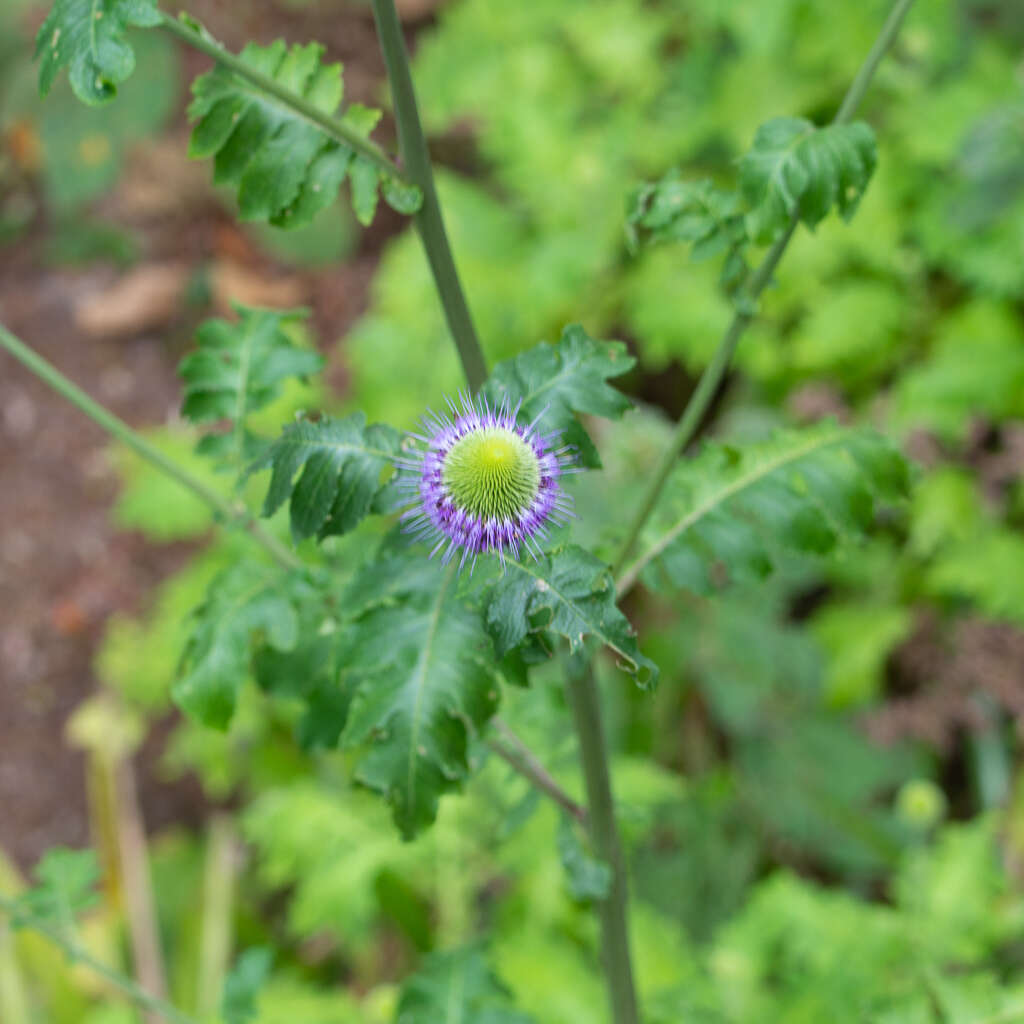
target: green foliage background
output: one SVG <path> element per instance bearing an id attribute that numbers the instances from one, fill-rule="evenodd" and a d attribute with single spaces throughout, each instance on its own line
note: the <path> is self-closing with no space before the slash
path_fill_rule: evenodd
<path id="1" fill-rule="evenodd" d="M 878 167 L 849 225 L 832 216 L 797 235 L 738 352 L 735 371 L 705 431 L 715 442 L 683 466 L 651 528 L 653 541 L 704 493 L 775 460 L 797 459 L 808 436 L 830 447 L 834 422 L 790 432 L 820 408 L 855 425 L 854 453 L 884 508 L 867 541 L 851 541 L 836 519 L 871 520 L 839 450 L 819 527 L 794 526 L 771 502 L 807 481 L 788 473 L 775 490 L 745 491 L 647 565 L 626 607 L 662 677 L 657 692 L 639 692 L 609 659 L 599 670 L 616 755 L 614 769 L 634 891 L 635 954 L 648 1021 L 975 1024 L 1024 1016 L 1020 861 L 1024 822 L 1012 704 L 982 681 L 951 710 L 954 744 L 908 730 L 884 745 L 870 729 L 907 698 L 938 690 L 941 679 L 901 677 L 899 653 L 929 621 L 949 652 L 965 623 L 1024 629 L 1024 547 L 1019 469 L 993 488 L 985 459 L 1008 450 L 1024 416 L 1024 97 L 1019 71 L 1024 19 L 1006 4 L 919 0 L 860 113 L 877 131 Z M 211 798 L 232 798 L 251 856 L 240 878 L 236 944 L 279 948 L 255 1021 L 423 1021 L 456 990 L 467 1021 L 554 1024 L 605 1019 L 594 923 L 564 822 L 472 734 L 449 735 L 441 790 L 466 788 L 441 800 L 434 829 L 403 844 L 384 806 L 350 780 L 388 792 L 394 767 L 368 746 L 410 659 L 399 649 L 391 661 L 328 631 L 293 691 L 279 685 L 309 615 L 308 579 L 286 581 L 231 538 L 214 543 L 157 593 L 146 615 L 112 622 L 96 670 L 126 706 L 155 720 L 170 710 L 172 689 L 187 708 L 203 671 L 235 680 L 206 717 L 231 726 L 221 734 L 181 719 L 164 753 L 168 772 L 196 772 Z M 571 540 L 610 553 L 669 432 L 665 404 L 676 413 L 733 312 L 720 261 L 687 248 L 707 233 L 638 246 L 627 230 L 627 201 L 646 181 L 740 183 L 757 127 L 777 115 L 827 122 L 885 15 L 887 3 L 527 0 L 452 0 L 418 36 L 414 73 L 427 129 L 455 149 L 475 173 L 441 172 L 439 185 L 454 248 L 488 357 L 495 364 L 578 320 L 591 337 L 624 337 L 636 362 L 624 382 L 642 403 L 621 421 L 593 424 L 595 471 L 573 481 L 580 518 Z M 461 380 L 420 245 L 410 229 L 386 248 L 366 313 L 337 347 L 354 383 L 331 428 L 358 447 L 379 419 L 406 428 Z M 438 580 L 359 568 L 382 528 L 360 517 L 387 496 L 379 464 L 364 453 L 334 462 L 309 448 L 294 465 L 331 485 L 314 522 L 289 522 L 296 540 L 324 535 L 323 566 L 346 580 L 342 602 L 391 630 L 414 630 L 433 600 L 453 603 L 446 627 L 472 629 Z M 503 715 L 575 796 L 581 792 L 557 671 L 542 665 L 526 690 L 504 685 Z M 201 841 L 166 836 L 155 854 L 161 921 L 175 964 L 194 961 L 197 947 L 180 900 L 200 892 Z M 118 519 L 159 539 L 206 536 L 210 519 L 126 462 Z M 31 993 L 55 1024 L 110 1024 L 132 1018 L 84 997 L 27 935 L 13 940 Z M 266 439 L 297 410 L 325 404 L 311 383 L 269 394 L 233 419 L 229 437 L 278 466 Z M 215 597 L 233 605 L 237 626 L 207 638 L 186 620 L 216 577 Z M 880 436 L 919 455 L 910 503 L 890 505 L 892 463 Z M 472 663 L 456 667 L 474 683 L 467 721 L 482 720 L 494 680 Z M 338 644 L 351 668 L 341 708 L 320 683 Z M 396 819 L 409 835 L 435 812 L 404 796 L 391 797 Z M 313 367 L 300 325 L 273 339 L 300 366 Z M 721 595 L 710 556 L 728 541 L 733 570 Z M 60 176 L 49 187 L 55 209 L 80 202 Z M 601 415 L 605 375 L 595 374 L 585 411 Z M 188 1009 L 196 999 L 182 967 L 173 994 Z M 185 454 L 196 439 L 183 429 L 159 441 Z M 568 547 L 555 556 L 585 575 L 584 553 Z M 273 528 L 286 533 L 288 515 L 267 499 Z M 355 742 L 334 750 L 352 713 Z M 415 599 L 391 609 L 398 581 Z M 263 494 L 266 477 L 245 483 L 248 498 Z M 503 680 L 515 683 L 523 665 L 502 665 Z M 760 212 L 758 224 L 780 223 L 778 208 Z M 266 577 L 258 598 L 232 602 Z M 498 597 L 517 602 L 513 574 Z M 536 608 L 521 608 L 521 641 Z M 509 362 L 491 387 L 517 378 Z M 622 633 L 620 656 L 640 658 Z"/>

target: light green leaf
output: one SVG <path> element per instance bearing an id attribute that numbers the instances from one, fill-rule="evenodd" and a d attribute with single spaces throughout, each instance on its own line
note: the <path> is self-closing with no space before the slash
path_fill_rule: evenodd
<path id="1" fill-rule="evenodd" d="M 47 94 L 61 69 L 67 66 L 71 85 L 78 98 L 90 105 L 98 105 L 115 98 L 118 84 L 128 78 L 135 68 L 135 54 L 125 32 L 129 26 L 151 27 L 159 24 L 161 16 L 155 0 L 57 0 L 36 36 L 35 58 L 40 59 L 39 88 L 41 96 Z"/>
<path id="2" fill-rule="evenodd" d="M 221 1014 L 226 1024 L 247 1024 L 257 1017 L 257 1002 L 260 991 L 266 981 L 273 959 L 273 953 L 269 948 L 257 947 L 245 951 L 239 958 L 225 980 L 221 1008 Z"/>
<path id="3" fill-rule="evenodd" d="M 740 182 L 743 195 L 751 210 L 748 216 L 748 230 L 754 241 L 769 242 L 783 232 L 794 214 L 812 229 L 836 206 L 845 220 L 852 216 L 867 186 L 877 161 L 874 133 L 865 122 L 818 127 L 803 118 L 779 117 L 765 123 L 757 130 L 752 149 L 740 160 Z"/>
<path id="4" fill-rule="evenodd" d="M 61 927 L 71 926 L 76 914 L 96 904 L 100 900 L 96 886 L 101 876 L 95 853 L 92 849 L 74 850 L 62 847 L 56 847 L 47 851 L 35 866 L 34 873 L 36 884 L 19 895 L 15 903 L 14 922 L 19 925 L 28 924 L 33 920 Z"/>
<path id="5" fill-rule="evenodd" d="M 663 582 L 704 593 L 729 581 L 760 578 L 772 571 L 772 550 L 779 548 L 819 554 L 832 551 L 841 536 L 860 536 L 873 524 L 875 498 L 894 499 L 904 495 L 908 484 L 907 464 L 885 439 L 871 431 L 844 429 L 829 421 L 803 430 L 782 431 L 768 440 L 742 446 L 708 445 L 696 457 L 679 463 L 641 537 L 638 555 L 618 580 L 620 593 L 628 589 L 640 575 L 651 585 Z"/>
<path id="6" fill-rule="evenodd" d="M 326 416 L 315 422 L 303 418 L 285 428 L 282 434 L 250 469 L 249 473 L 272 466 L 272 476 L 263 508 L 263 516 L 273 515 L 286 499 L 290 502 L 290 518 L 293 537 L 298 540 L 315 535 L 321 538 L 350 530 L 370 511 L 374 501 L 386 484 L 382 480 L 399 448 L 399 434 L 394 428 L 379 423 L 367 426 L 363 413 L 355 413 L 345 419 L 336 420 Z"/>
<path id="7" fill-rule="evenodd" d="M 585 848 L 572 819 L 563 815 L 559 825 L 557 839 L 559 856 L 565 873 L 569 891 L 573 899 L 582 902 L 603 900 L 607 897 L 612 876 L 611 869 L 607 863 L 597 859 Z"/>
<path id="8" fill-rule="evenodd" d="M 633 405 L 627 397 L 608 384 L 608 380 L 628 372 L 635 362 L 622 343 L 594 341 L 578 323 L 565 327 L 556 346 L 543 342 L 515 357 L 496 366 L 484 388 L 484 395 L 493 404 L 522 402 L 520 418 L 526 421 L 539 417 L 544 432 L 562 430 L 563 440 L 578 447 L 582 464 L 591 467 L 601 466 L 598 454 L 576 417 L 576 412 L 618 419 Z"/>
<path id="9" fill-rule="evenodd" d="M 568 639 L 572 650 L 580 649 L 586 636 L 592 635 L 612 651 L 621 667 L 635 677 L 638 684 L 652 687 L 657 681 L 658 667 L 639 652 L 633 629 L 615 603 L 615 590 L 608 566 L 579 546 L 570 545 L 550 553 L 537 563 L 508 561 L 503 576 L 494 583 L 487 600 L 486 625 L 500 657 L 520 645 L 535 631 L 551 631 Z"/>

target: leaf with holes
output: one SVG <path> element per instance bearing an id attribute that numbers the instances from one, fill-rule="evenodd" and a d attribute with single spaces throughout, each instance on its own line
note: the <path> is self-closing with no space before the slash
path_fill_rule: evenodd
<path id="1" fill-rule="evenodd" d="M 366 425 L 365 414 L 356 413 L 339 421 L 326 416 L 316 422 L 304 419 L 288 426 L 262 457 L 249 468 L 250 473 L 269 466 L 273 472 L 262 512 L 264 516 L 271 516 L 288 499 L 292 534 L 297 541 L 315 535 L 320 538 L 349 531 L 373 508 L 375 499 L 384 492 L 387 482 L 382 477 L 392 465 L 399 448 L 400 434 L 393 428 L 383 424 Z"/>
<path id="2" fill-rule="evenodd" d="M 288 378 L 310 376 L 322 367 L 323 359 L 317 352 L 295 345 L 286 331 L 287 326 L 306 316 L 305 310 L 282 312 L 235 306 L 241 319 L 236 323 L 215 319 L 205 321 L 197 331 L 198 349 L 182 359 L 178 372 L 186 387 L 182 411 L 186 418 L 198 424 L 227 420 L 230 430 L 207 433 L 200 443 L 200 451 L 241 464 L 255 457 L 261 452 L 265 442 L 251 434 L 245 425 L 248 414 L 264 407 L 279 395 L 283 384 Z"/>
<path id="3" fill-rule="evenodd" d="M 346 176 L 351 182 L 353 207 L 362 224 L 369 224 L 376 210 L 378 189 L 383 183 L 385 198 L 403 212 L 419 205 L 418 190 L 392 182 L 376 165 L 349 146 L 331 138 L 316 125 L 221 65 L 196 79 L 188 115 L 195 123 L 190 144 L 191 157 L 214 157 L 214 182 L 238 188 L 239 217 L 291 228 L 310 222 L 317 212 L 334 201 Z M 242 60 L 324 114 L 335 117 L 343 100 L 342 65 L 320 63 L 325 48 L 316 43 L 289 47 L 279 39 L 266 48 L 249 43 L 239 55 Z M 380 112 L 354 103 L 341 114 L 341 120 L 358 135 L 366 139 L 381 117 Z"/>
<path id="4" fill-rule="evenodd" d="M 408 839 L 434 820 L 440 795 L 460 787 L 470 773 L 470 746 L 498 707 L 499 681 L 492 648 L 477 611 L 458 596 L 456 567 L 444 567 L 403 546 L 384 552 L 355 578 L 340 602 L 350 617 L 341 641 L 344 682 L 353 694 L 342 739 L 343 746 L 359 750 L 355 776 L 361 783 L 383 794 L 391 805 L 396 823 Z"/>
<path id="5" fill-rule="evenodd" d="M 751 209 L 746 220 L 750 237 L 759 242 L 771 242 L 784 231 L 795 214 L 812 229 L 835 207 L 846 220 L 853 215 L 873 173 L 877 160 L 875 137 L 871 127 L 863 122 L 830 125 L 820 128 L 803 118 L 779 117 L 763 124 L 756 133 L 752 149 L 740 160 L 740 183 L 743 197 Z"/>
<path id="6" fill-rule="evenodd" d="M 606 382 L 629 371 L 636 362 L 621 342 L 597 341 L 589 337 L 579 324 L 565 327 L 557 344 L 541 343 L 515 357 L 496 366 L 483 390 L 484 395 L 493 404 L 521 402 L 521 419 L 528 421 L 540 416 L 544 432 L 562 431 L 563 441 L 577 447 L 582 465 L 599 468 L 600 460 L 595 447 L 575 415 L 581 413 L 617 419 L 632 407 L 631 400 Z"/>
<path id="7" fill-rule="evenodd" d="M 739 447 L 718 444 L 706 446 L 696 458 L 679 463 L 641 537 L 638 556 L 623 572 L 618 588 L 621 595 L 641 576 L 652 586 L 662 582 L 704 593 L 732 580 L 761 578 L 771 571 L 773 550 L 780 548 L 819 554 L 832 551 L 841 536 L 861 536 L 872 526 L 876 498 L 895 500 L 905 494 L 908 483 L 907 464 L 889 442 L 873 431 L 846 429 L 827 421 L 808 429 L 780 432 L 768 440 Z"/>
<path id="8" fill-rule="evenodd" d="M 516 1010 L 510 993 L 492 972 L 480 950 L 471 947 L 453 951 L 434 954 L 428 957 L 418 972 L 404 982 L 399 1000 L 396 1024 L 437 1024 L 441 1021 L 463 1021 L 475 1024 L 532 1024 L 533 1019 Z"/>
<path id="9" fill-rule="evenodd" d="M 500 657 L 528 640 L 532 633 L 547 631 L 568 638 L 572 650 L 580 649 L 586 636 L 593 636 L 613 652 L 621 668 L 633 675 L 639 685 L 652 686 L 657 683 L 658 667 L 639 652 L 634 630 L 615 603 L 615 590 L 609 569 L 604 563 L 579 546 L 571 545 L 555 551 L 535 563 L 508 561 L 505 573 L 492 586 L 487 600 L 486 625 Z"/>
<path id="10" fill-rule="evenodd" d="M 60 71 L 66 66 L 73 91 L 85 104 L 98 105 L 108 102 L 116 96 L 118 84 L 128 78 L 135 68 L 135 53 L 126 35 L 129 26 L 150 27 L 159 24 L 161 16 L 155 0 L 56 0 L 36 37 L 35 58 L 40 59 L 39 82 L 40 95 L 46 96 Z"/>
<path id="11" fill-rule="evenodd" d="M 238 693 L 250 673 L 250 662 L 254 645 L 262 643 L 281 651 L 292 650 L 298 642 L 300 622 L 299 604 L 308 597 L 311 587 L 304 575 L 257 563 L 240 562 L 221 573 L 211 582 L 204 601 L 194 614 L 194 624 L 181 661 L 181 674 L 171 691 L 178 705 L 203 724 L 214 728 L 226 729 L 233 715 Z"/>

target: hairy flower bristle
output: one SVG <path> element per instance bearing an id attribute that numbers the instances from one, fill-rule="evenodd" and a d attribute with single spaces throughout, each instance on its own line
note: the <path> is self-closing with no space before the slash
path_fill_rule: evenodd
<path id="1" fill-rule="evenodd" d="M 421 539 L 435 540 L 432 556 L 443 548 L 442 562 L 447 563 L 462 549 L 460 564 L 492 551 L 504 562 L 506 552 L 517 558 L 522 547 L 537 556 L 536 537 L 545 537 L 549 523 L 562 524 L 571 514 L 571 500 L 560 487 L 559 477 L 571 469 L 574 459 L 569 446 L 555 447 L 561 432 L 538 434 L 539 417 L 527 426 L 518 424 L 519 405 L 491 410 L 485 400 L 462 397 L 461 408 L 449 400 L 450 417 L 430 413 L 423 421 L 424 433 L 410 435 L 420 445 L 398 462 L 404 471 L 402 485 L 415 492 L 412 505 L 403 516 L 407 529 Z"/>

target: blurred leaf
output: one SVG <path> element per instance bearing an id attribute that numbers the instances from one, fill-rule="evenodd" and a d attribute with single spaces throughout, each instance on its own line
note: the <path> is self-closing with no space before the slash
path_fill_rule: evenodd
<path id="1" fill-rule="evenodd" d="M 484 396 L 495 406 L 507 401 L 511 407 L 521 402 L 520 418 L 527 421 L 538 419 L 544 432 L 561 431 L 563 440 L 579 448 L 581 465 L 600 467 L 598 454 L 576 417 L 576 412 L 618 419 L 633 405 L 628 398 L 608 384 L 607 380 L 628 372 L 635 362 L 620 342 L 598 342 L 589 337 L 580 325 L 566 326 L 556 346 L 543 342 L 512 359 L 496 365 L 484 389 Z"/>
<path id="2" fill-rule="evenodd" d="M 184 384 L 183 415 L 195 424 L 228 421 L 229 432 L 208 432 L 199 443 L 201 453 L 228 459 L 237 467 L 257 455 L 265 443 L 249 432 L 246 421 L 249 413 L 264 407 L 280 394 L 283 381 L 293 377 L 303 377 L 321 370 L 324 361 L 318 353 L 295 345 L 282 328 L 306 315 L 305 311 L 276 312 L 235 305 L 241 319 L 234 324 L 218 319 L 205 321 L 197 330 L 198 349 L 182 358 L 178 372 Z"/>
<path id="3" fill-rule="evenodd" d="M 658 678 L 658 667 L 639 652 L 633 628 L 615 604 L 615 589 L 607 565 L 579 546 L 571 545 L 552 551 L 537 563 L 507 561 L 504 573 L 492 586 L 487 600 L 486 625 L 500 657 L 525 641 L 530 634 L 541 631 L 553 632 L 568 639 L 571 651 L 580 649 L 586 636 L 591 634 L 614 653 L 621 668 L 633 675 L 639 686 L 655 686 Z"/>
<path id="4" fill-rule="evenodd" d="M 35 920 L 64 929 L 73 925 L 76 914 L 95 905 L 100 897 L 96 887 L 101 875 L 94 850 L 73 850 L 62 847 L 54 847 L 44 853 L 34 869 L 35 885 L 22 892 L 15 901 L 14 919 L 15 925 L 29 925 Z"/>
<path id="5" fill-rule="evenodd" d="M 349 531 L 371 510 L 374 500 L 383 489 L 382 476 L 391 467 L 399 449 L 399 433 L 383 423 L 367 426 L 363 413 L 355 413 L 340 421 L 326 416 L 315 422 L 303 418 L 288 426 L 262 457 L 250 467 L 249 473 L 270 466 L 273 472 L 261 514 L 271 516 L 288 499 L 292 535 L 297 541 L 314 535 L 320 538 Z"/>
<path id="6" fill-rule="evenodd" d="M 238 959 L 225 980 L 220 1012 L 226 1024 L 248 1024 L 256 1018 L 258 998 L 268 976 L 273 959 L 272 951 L 266 948 L 253 948 L 245 951 Z"/>
<path id="7" fill-rule="evenodd" d="M 852 217 L 872 175 L 877 159 L 874 132 L 865 122 L 818 127 L 803 118 L 779 117 L 765 123 L 757 130 L 752 148 L 740 161 L 740 183 L 744 198 L 752 209 L 747 219 L 750 236 L 757 242 L 770 242 L 783 232 L 795 214 L 812 229 L 836 206 L 845 220 Z"/>
<path id="8" fill-rule="evenodd" d="M 430 955 L 419 972 L 404 982 L 399 1002 L 396 1024 L 437 1024 L 442 1020 L 453 1021 L 462 1020 L 476 1024 L 529 1024 L 533 1019 L 515 1010 L 510 994 L 493 974 L 479 950 L 469 949 Z"/>
<path id="9" fill-rule="evenodd" d="M 154 0 L 55 0 L 53 7 L 37 33 L 35 57 L 40 58 L 39 89 L 42 96 L 46 95 L 61 69 L 67 65 L 72 88 L 80 100 L 91 105 L 106 103 L 116 95 L 117 85 L 131 75 L 135 67 L 135 54 L 125 35 L 128 26 L 152 27 L 160 23 L 160 14 Z"/>
<path id="10" fill-rule="evenodd" d="M 574 823 L 568 816 L 562 816 L 558 832 L 558 851 L 572 898 L 580 902 L 602 901 L 607 897 L 612 878 L 611 868 L 608 864 L 595 858 L 585 849 Z"/>
<path id="11" fill-rule="evenodd" d="M 861 536 L 873 523 L 875 497 L 891 500 L 903 496 L 908 484 L 907 464 L 887 440 L 871 431 L 845 429 L 827 422 L 800 430 L 779 432 L 769 440 L 738 446 L 707 444 L 696 457 L 681 462 L 673 473 L 649 523 L 641 534 L 640 553 L 623 574 L 619 588 L 632 582 L 640 572 L 651 586 L 663 582 L 704 593 L 728 581 L 759 579 L 772 571 L 772 550 L 787 549 L 819 554 L 831 551 L 842 536 Z"/>

